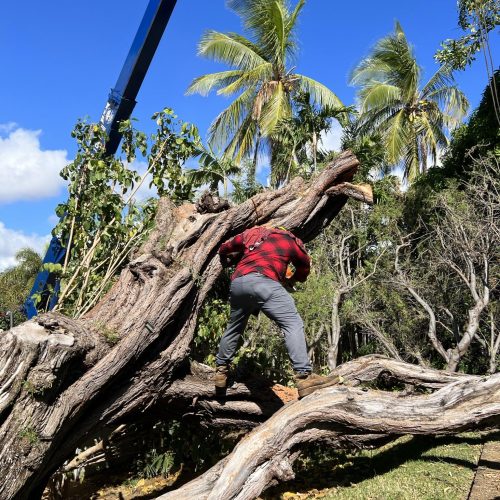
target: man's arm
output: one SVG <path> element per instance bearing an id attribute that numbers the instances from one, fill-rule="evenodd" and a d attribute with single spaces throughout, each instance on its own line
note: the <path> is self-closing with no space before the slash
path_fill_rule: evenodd
<path id="1" fill-rule="evenodd" d="M 221 255 L 227 255 L 233 253 L 240 253 L 244 251 L 243 235 L 240 233 L 231 239 L 222 244 L 219 249 L 218 253 Z"/>
<path id="2" fill-rule="evenodd" d="M 245 247 L 244 248 L 243 238 L 242 234 L 239 234 L 234 237 L 221 245 L 218 251 L 221 263 L 223 267 L 229 267 L 237 263 L 242 255 Z"/>
<path id="3" fill-rule="evenodd" d="M 294 281 L 305 282 L 310 272 L 310 268 L 311 260 L 304 248 L 301 248 L 303 245 L 301 241 L 299 245 L 296 241 L 295 244 L 295 251 L 292 257 L 291 261 L 295 268 L 295 272 L 291 278 Z"/>

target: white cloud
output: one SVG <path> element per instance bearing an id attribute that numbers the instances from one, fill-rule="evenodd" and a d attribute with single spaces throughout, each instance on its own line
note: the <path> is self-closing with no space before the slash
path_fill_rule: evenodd
<path id="1" fill-rule="evenodd" d="M 27 235 L 20 231 L 13 230 L 8 228 L 0 220 L 0 271 L 8 267 L 16 264 L 15 255 L 20 249 L 27 247 L 31 248 L 41 253 L 43 253 L 45 246 L 50 240 L 50 235 L 41 236 L 36 234 Z"/>
<path id="2" fill-rule="evenodd" d="M 17 128 L 17 124 L 14 122 L 10 122 L 6 123 L 0 123 L 0 133 L 1 133 L 5 134 L 10 132 L 16 128 Z"/>
<path id="3" fill-rule="evenodd" d="M 41 150 L 39 136 L 41 132 L 19 128 L 13 123 L 0 125 L 0 203 L 7 203 L 22 200 L 33 200 L 57 195 L 66 182 L 59 176 L 59 172 L 69 161 L 65 150 Z"/>
<path id="4" fill-rule="evenodd" d="M 342 134 L 343 133 L 341 125 L 337 121 L 333 121 L 331 129 L 327 132 L 322 132 L 320 137 L 321 141 L 321 146 L 323 150 L 330 151 L 338 151 L 340 150 Z"/>

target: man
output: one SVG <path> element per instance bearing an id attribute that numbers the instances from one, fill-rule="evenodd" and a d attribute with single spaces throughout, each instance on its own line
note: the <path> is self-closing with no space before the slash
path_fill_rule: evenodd
<path id="1" fill-rule="evenodd" d="M 302 320 L 298 313 L 293 299 L 285 289 L 285 286 L 292 287 L 296 281 L 305 282 L 310 271 L 310 259 L 301 240 L 283 228 L 254 227 L 241 233 L 221 245 L 219 253 L 223 265 L 228 266 L 238 259 L 235 271 L 231 278 L 230 300 L 231 310 L 229 323 L 221 339 L 216 360 L 215 386 L 222 389 L 226 387 L 229 365 L 237 350 L 240 337 L 244 330 L 250 315 L 261 311 L 277 323 L 284 335 L 286 347 L 295 372 L 295 377 L 300 398 L 319 388 L 338 383 L 338 378 L 321 377 L 312 373 L 312 367 L 308 356 Z M 286 277 L 290 262 L 296 269 L 291 277 Z"/>

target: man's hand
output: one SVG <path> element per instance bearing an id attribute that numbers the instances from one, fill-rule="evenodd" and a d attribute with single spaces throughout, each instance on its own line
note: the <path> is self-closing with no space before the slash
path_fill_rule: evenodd
<path id="1" fill-rule="evenodd" d="M 295 286 L 296 282 L 296 281 L 293 277 L 293 276 L 289 278 L 285 278 L 283 285 L 284 285 L 285 289 L 291 293 L 295 292 L 296 290 Z"/>
<path id="2" fill-rule="evenodd" d="M 240 259 L 242 255 L 241 253 L 237 252 L 233 253 L 225 254 L 219 254 L 220 259 L 222 267 L 226 268 L 234 265 L 237 264 Z"/>

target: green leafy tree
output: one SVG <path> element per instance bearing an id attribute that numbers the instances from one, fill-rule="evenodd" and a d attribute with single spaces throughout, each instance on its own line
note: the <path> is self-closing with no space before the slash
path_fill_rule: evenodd
<path id="1" fill-rule="evenodd" d="M 20 310 L 32 287 L 36 276 L 40 269 L 42 264 L 42 258 L 35 250 L 28 248 L 23 248 L 17 252 L 15 257 L 17 262 L 16 265 L 9 267 L 0 273 L 0 329 L 6 329 L 10 327 L 10 317 L 4 316 L 9 310 L 13 316 L 13 323 L 18 324 L 26 319 Z"/>
<path id="2" fill-rule="evenodd" d="M 473 168 L 475 160 L 481 157 L 490 155 L 500 157 L 500 129 L 497 122 L 493 102 L 493 84 L 489 83 L 485 89 L 480 104 L 472 113 L 467 123 L 462 125 L 453 132 L 452 140 L 444 156 L 442 173 L 448 177 L 467 177 Z M 496 70 L 494 77 L 497 88 L 500 84 L 500 70 Z"/>
<path id="3" fill-rule="evenodd" d="M 393 165 L 403 162 L 405 177 L 412 182 L 418 175 L 427 171 L 427 161 L 429 156 L 435 162 L 439 150 L 448 144 L 447 132 L 460 123 L 468 107 L 466 96 L 456 87 L 450 68 L 441 67 L 426 84 L 421 85 L 421 69 L 417 63 L 414 53 L 400 25 L 396 23 L 395 32 L 379 40 L 370 54 L 360 62 L 353 72 L 351 78 L 351 83 L 361 86 L 358 94 L 360 111 L 359 130 L 361 134 L 379 133 L 382 137 L 387 150 L 387 161 Z"/>
<path id="4" fill-rule="evenodd" d="M 442 44 L 442 48 L 436 52 L 435 57 L 437 61 L 454 69 L 463 70 L 475 60 L 477 53 L 483 52 L 485 65 L 492 96 L 492 104 L 498 126 L 500 123 L 500 100 L 497 81 L 492 77 L 496 67 L 492 55 L 489 37 L 489 33 L 500 24 L 500 0 L 458 0 L 458 25 L 466 34 L 457 39 L 447 39 Z"/>
<path id="5" fill-rule="evenodd" d="M 69 184 L 69 200 L 58 206 L 56 212 L 62 218 L 54 231 L 67 248 L 65 261 L 59 271 L 62 285 L 57 308 L 73 316 L 78 317 L 88 311 L 109 287 L 116 275 L 127 262 L 132 251 L 144 239 L 152 225 L 156 207 L 155 199 L 140 204 L 136 201 L 137 191 L 146 183 L 155 187 L 160 196 L 166 195 L 178 203 L 191 199 L 194 195 L 193 188 L 183 166 L 186 160 L 196 152 L 200 142 L 196 127 L 187 123 L 179 122 L 171 109 L 166 108 L 153 116 L 158 129 L 149 138 L 143 133 L 133 128 L 130 120 L 121 123 L 120 131 L 123 135 L 121 157 L 111 157 L 107 155 L 104 147 L 106 139 L 105 132 L 99 125 L 79 122 L 72 133 L 78 143 L 78 150 L 74 161 L 62 170 L 61 175 Z M 147 170 L 141 175 L 132 167 L 138 153 L 147 158 Z"/>
<path id="6" fill-rule="evenodd" d="M 280 121 L 292 116 L 292 105 L 295 92 L 300 90 L 309 92 L 315 101 L 323 106 L 342 107 L 341 103 L 335 94 L 322 84 L 306 76 L 296 73 L 290 63 L 295 58 L 297 50 L 296 27 L 298 17 L 304 5 L 304 0 L 300 0 L 292 10 L 287 0 L 227 0 L 228 7 L 241 17 L 247 36 L 234 33 L 206 32 L 199 43 L 199 55 L 227 64 L 233 69 L 199 76 L 191 84 L 186 92 L 206 95 L 213 90 L 223 96 L 237 95 L 234 100 L 212 123 L 209 131 L 211 143 L 224 148 L 226 153 L 237 161 L 253 155 L 253 169 L 249 174 L 254 177 L 259 148 L 271 135 Z"/>

